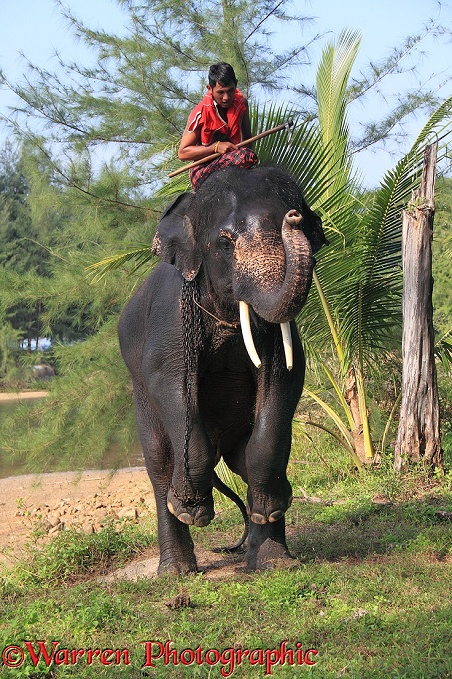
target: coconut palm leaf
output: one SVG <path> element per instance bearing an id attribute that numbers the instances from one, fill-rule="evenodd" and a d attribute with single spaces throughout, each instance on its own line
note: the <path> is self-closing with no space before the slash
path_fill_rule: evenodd
<path id="1" fill-rule="evenodd" d="M 188 170 L 170 179 L 163 184 L 157 191 L 155 195 L 158 198 L 165 198 L 169 202 L 181 193 L 191 191 L 191 185 Z"/>
<path id="2" fill-rule="evenodd" d="M 335 175 L 335 185 L 339 183 L 345 185 L 349 183 L 352 169 L 349 151 L 349 132 L 347 118 L 347 89 L 351 70 L 359 48 L 360 38 L 357 32 L 345 31 L 340 34 L 336 44 L 332 43 L 328 44 L 323 51 L 321 60 L 317 71 L 316 82 L 319 127 L 325 149 L 330 144 L 334 144 L 335 152 L 328 172 Z M 337 188 L 333 185 L 332 189 Z"/>
<path id="3" fill-rule="evenodd" d="M 107 257 L 86 267 L 86 271 L 92 275 L 92 279 L 96 282 L 101 280 L 109 273 L 124 267 L 129 263 L 133 262 L 135 266 L 128 270 L 129 275 L 134 273 L 142 267 L 147 266 L 151 270 L 159 260 L 151 251 L 151 246 L 148 244 L 139 244 L 132 246 L 128 251 Z"/>
<path id="4" fill-rule="evenodd" d="M 340 187 L 340 173 L 336 172 L 333 186 L 334 212 L 326 201 L 317 208 L 323 218 L 330 245 L 319 252 L 316 273 L 331 315 L 337 327 L 347 364 L 357 360 L 371 365 L 378 357 L 399 342 L 401 327 L 401 297 L 402 289 L 401 266 L 401 236 L 402 210 L 409 202 L 413 189 L 417 187 L 422 169 L 424 145 L 433 138 L 441 138 L 443 146 L 450 132 L 451 116 L 451 101 L 447 100 L 434 112 L 414 143 L 409 153 L 385 176 L 370 205 L 361 204 L 356 190 L 358 185 L 350 174 L 350 167 L 346 162 L 343 168 L 343 185 Z M 340 136 L 347 126 L 343 124 L 344 106 L 335 105 L 330 95 L 333 88 L 331 75 L 339 70 L 344 73 L 348 72 L 349 63 L 339 69 L 338 61 L 328 49 L 326 55 L 327 63 L 321 64 L 317 81 L 319 109 L 326 106 L 328 112 L 318 116 L 320 121 L 327 122 Z M 317 350 L 331 342 L 330 328 L 317 295 L 312 292 L 299 320 L 307 347 L 312 344 Z M 350 36 L 346 37 L 345 60 L 355 52 L 349 42 Z M 338 96 L 344 97 L 345 86 L 337 89 Z M 323 136 L 331 142 L 332 136 L 327 130 Z M 340 155 L 341 140 L 336 149 Z M 333 113 L 341 119 L 335 122 Z"/>
<path id="5" fill-rule="evenodd" d="M 445 143 L 452 130 L 452 98 L 448 98 L 431 116 L 420 133 L 407 155 L 399 161 L 394 170 L 387 173 L 375 195 L 375 200 L 365 216 L 363 222 L 363 229 L 366 237 L 365 246 L 365 254 L 363 261 L 367 275 L 374 276 L 376 272 L 385 271 L 398 264 L 398 244 L 401 238 L 401 210 L 408 205 L 413 190 L 417 189 L 422 171 L 425 146 L 435 140 L 441 142 L 440 155 L 445 147 Z"/>
<path id="6" fill-rule="evenodd" d="M 325 206 L 330 202 L 332 209 L 338 197 L 330 190 L 335 180 L 335 173 L 330 170 L 337 152 L 335 143 L 330 143 L 324 146 L 317 121 L 303 120 L 288 106 L 271 106 L 260 110 L 253 105 L 250 109 L 250 117 L 256 127 L 258 133 L 281 124 L 286 121 L 293 120 L 293 125 L 291 135 L 284 131 L 264 138 L 256 142 L 255 149 L 261 164 L 273 164 L 284 167 L 300 185 L 307 201 L 312 207 Z"/>
<path id="7" fill-rule="evenodd" d="M 336 347 L 339 360 L 339 380 L 344 378 L 350 367 L 354 366 L 360 412 L 368 435 L 365 444 L 366 457 L 373 458 L 373 445 L 370 436 L 364 379 L 365 369 L 378 365 L 379 358 L 395 346 L 400 347 L 402 318 L 401 311 L 402 280 L 401 273 L 401 231 L 402 213 L 419 181 L 425 144 L 434 136 L 445 142 L 449 133 L 451 103 L 447 101 L 435 111 L 415 142 L 411 151 L 384 177 L 380 187 L 372 196 L 365 197 L 351 165 L 348 141 L 348 128 L 346 116 L 347 82 L 359 42 L 356 34 L 344 33 L 337 44 L 326 49 L 319 67 L 317 82 L 319 121 L 298 122 L 290 146 L 282 138 L 268 137 L 258 150 L 262 161 L 276 160 L 286 166 L 301 184 L 308 202 L 321 216 L 330 244 L 317 254 L 316 280 L 317 290 L 313 289 L 298 320 L 304 344 L 314 361 L 331 346 Z M 261 113 L 262 124 L 271 126 L 287 117 L 287 111 L 270 109 Z"/>
<path id="8" fill-rule="evenodd" d="M 380 350 L 385 351 L 399 341 L 402 321 L 401 310 L 402 281 L 401 252 L 402 211 L 409 203 L 413 190 L 417 189 L 422 171 L 425 144 L 433 138 L 442 138 L 442 147 L 452 131 L 451 100 L 445 102 L 435 111 L 426 124 L 407 155 L 398 163 L 393 171 L 387 173 L 375 194 L 373 203 L 363 216 L 360 226 L 362 244 L 357 261 L 359 265 L 354 279 L 342 290 L 340 300 L 341 332 L 349 361 L 355 356 L 369 364 L 377 358 Z"/>

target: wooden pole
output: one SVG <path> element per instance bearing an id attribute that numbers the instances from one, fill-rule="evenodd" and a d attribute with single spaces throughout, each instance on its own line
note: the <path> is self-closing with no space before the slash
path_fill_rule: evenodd
<path id="1" fill-rule="evenodd" d="M 423 171 L 420 188 L 414 193 L 411 204 L 403 212 L 402 237 L 403 281 L 402 397 L 398 433 L 395 447 L 394 468 L 396 472 L 404 471 L 410 462 L 423 462 L 429 467 L 442 469 L 442 457 L 438 390 L 434 356 L 432 253 L 431 246 L 434 215 L 434 194 L 437 152 L 437 143 L 425 148 Z"/>
<path id="2" fill-rule="evenodd" d="M 237 144 L 237 147 L 241 148 L 269 135 L 285 129 L 289 131 L 293 125 L 293 121 L 290 120 L 271 129 L 267 130 Z M 171 178 L 191 169 L 192 168 L 211 161 L 221 156 L 221 153 L 213 153 L 201 159 L 184 166 L 172 172 L 168 176 Z"/>

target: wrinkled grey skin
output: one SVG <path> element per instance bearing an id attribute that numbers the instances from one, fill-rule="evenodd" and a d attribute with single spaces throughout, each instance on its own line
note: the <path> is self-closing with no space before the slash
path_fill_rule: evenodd
<path id="1" fill-rule="evenodd" d="M 162 260 L 125 308 L 119 324 L 121 350 L 132 377 L 139 431 L 148 471 L 156 497 L 160 554 L 159 572 L 184 573 L 198 569 L 188 525 L 205 526 L 214 518 L 212 491 L 214 467 L 220 458 L 248 484 L 247 501 L 251 521 L 246 560 L 248 569 L 267 567 L 274 559 L 290 557 L 286 543 L 284 515 L 291 502 L 291 488 L 286 473 L 291 444 L 291 421 L 302 391 L 305 368 L 304 354 L 293 320 L 303 306 L 311 284 L 315 252 L 325 241 L 319 218 L 306 205 L 297 186 L 280 169 L 259 167 L 249 170 L 230 168 L 214 173 L 195 194 L 184 194 L 166 211 L 158 227 L 153 248 Z M 259 369 L 252 365 L 240 333 L 238 304 L 241 299 L 250 305 L 254 340 L 262 365 Z M 285 367 L 279 323 L 291 321 L 295 367 L 290 371 Z"/>

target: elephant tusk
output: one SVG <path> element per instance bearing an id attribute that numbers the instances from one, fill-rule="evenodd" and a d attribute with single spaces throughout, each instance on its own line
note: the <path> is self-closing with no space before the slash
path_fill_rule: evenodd
<path id="1" fill-rule="evenodd" d="M 251 331 L 249 308 L 248 304 L 240 300 L 239 305 L 241 327 L 244 343 L 250 358 L 253 363 L 257 368 L 261 368 L 261 362 L 256 350 Z"/>
<path id="2" fill-rule="evenodd" d="M 285 322 L 280 324 L 282 335 L 287 370 L 292 370 L 293 366 L 293 352 L 291 330 L 289 322 Z"/>

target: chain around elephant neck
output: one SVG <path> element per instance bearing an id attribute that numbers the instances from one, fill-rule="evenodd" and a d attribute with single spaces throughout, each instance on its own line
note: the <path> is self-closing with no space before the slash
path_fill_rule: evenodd
<path id="1" fill-rule="evenodd" d="M 189 464 L 189 447 L 191 432 L 191 412 L 193 396 L 192 391 L 194 377 L 197 373 L 200 352 L 203 344 L 202 325 L 202 319 L 199 310 L 199 287 L 196 279 L 192 281 L 183 281 L 181 295 L 181 305 L 183 328 L 183 333 L 185 376 L 186 402 L 184 446 L 183 454 L 184 466 L 183 500 L 186 504 L 189 499 L 188 486 L 191 482 Z M 196 497 L 197 502 L 203 499 Z"/>
<path id="2" fill-rule="evenodd" d="M 201 305 L 199 303 L 195 298 L 193 295 L 193 300 L 196 306 L 215 320 L 216 322 L 229 328 L 236 329 L 240 327 L 240 323 L 239 322 L 231 323 L 218 318 L 213 314 Z"/>

